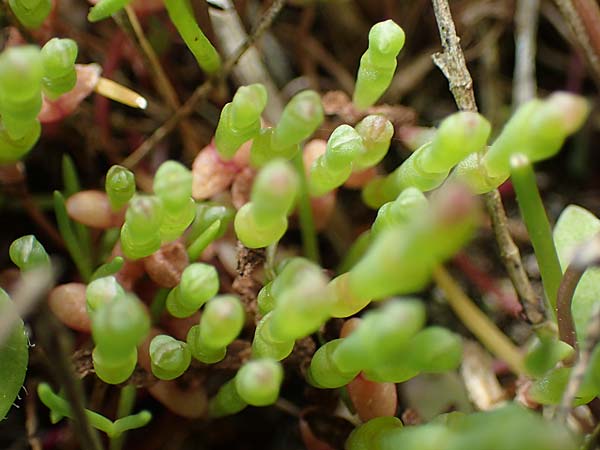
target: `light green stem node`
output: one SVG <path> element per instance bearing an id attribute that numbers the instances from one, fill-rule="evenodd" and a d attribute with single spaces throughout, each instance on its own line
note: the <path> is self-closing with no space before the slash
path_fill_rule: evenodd
<path id="1" fill-rule="evenodd" d="M 150 344 L 149 351 L 151 362 L 151 369 L 153 374 L 158 378 L 162 380 L 171 380 L 179 377 L 187 370 L 191 362 L 191 353 L 186 343 L 179 341 L 168 335 L 158 335 L 153 338 Z"/>
<path id="2" fill-rule="evenodd" d="M 65 93 L 70 91 L 75 87 L 77 80 L 77 74 L 75 68 L 75 64 L 78 52 L 77 44 L 71 39 L 52 38 L 41 48 L 41 53 L 43 68 L 43 80 L 42 78 L 44 92 L 48 98 L 55 99 Z"/>
<path id="3" fill-rule="evenodd" d="M 252 356 L 260 358 L 271 358 L 277 360 L 283 360 L 292 352 L 295 342 L 294 340 L 277 340 L 272 336 L 270 323 L 272 319 L 272 313 L 267 313 L 257 325 L 252 344 Z"/>
<path id="4" fill-rule="evenodd" d="M 295 95 L 285 107 L 280 120 L 276 127 L 263 129 L 255 136 L 251 150 L 251 164 L 256 167 L 260 167 L 277 158 L 292 159 L 300 150 L 299 144 L 313 134 L 323 121 L 324 113 L 319 94 L 311 90 L 305 90 Z"/>
<path id="5" fill-rule="evenodd" d="M 300 143 L 312 135 L 321 124 L 324 118 L 324 114 L 320 96 L 317 92 L 310 90 L 305 90 L 295 95 L 285 107 L 280 120 L 274 130 L 272 137 L 272 145 L 276 148 L 284 148 L 291 147 Z"/>
<path id="6" fill-rule="evenodd" d="M 118 211 L 130 201 L 136 192 L 135 176 L 131 171 L 124 167 L 119 165 L 113 165 L 106 174 L 105 188 L 111 207 L 114 211 Z"/>
<path id="7" fill-rule="evenodd" d="M 275 403 L 279 396 L 279 392 L 283 379 L 283 369 L 280 363 L 272 359 L 256 359 L 248 362 L 241 367 L 238 371 L 235 378 L 235 387 L 240 397 L 248 404 L 254 406 L 266 406 Z"/>
<path id="8" fill-rule="evenodd" d="M 310 196 L 319 197 L 340 186 L 348 179 L 351 174 L 354 160 L 361 154 L 366 152 L 361 135 L 352 127 L 346 124 L 343 124 L 336 128 L 332 133 L 327 142 L 326 152 L 315 160 L 310 170 L 309 183 Z"/>
<path id="9" fill-rule="evenodd" d="M 202 314 L 199 325 L 192 327 L 187 337 L 187 341 L 193 357 L 204 363 L 214 363 L 220 361 L 226 355 L 226 347 L 238 336 L 242 329 L 245 321 L 245 312 L 240 300 L 236 297 L 229 295 L 223 295 L 214 298 L 208 302 Z"/>
<path id="10" fill-rule="evenodd" d="M 251 201 L 238 210 L 234 222 L 235 231 L 238 238 L 244 245 L 250 248 L 265 247 L 279 240 L 287 229 L 288 222 L 287 217 L 290 213 L 295 203 L 299 186 L 298 176 L 289 162 L 282 160 L 276 160 L 271 162 L 260 171 L 254 182 L 251 195 Z"/>
<path id="11" fill-rule="evenodd" d="M 240 87 L 234 96 L 232 102 L 225 105 L 221 112 L 220 119 L 215 134 L 215 146 L 222 158 L 227 160 L 233 157 L 241 145 L 258 135 L 261 129 L 261 115 L 267 103 L 267 92 L 265 87 L 259 83 Z"/>
<path id="12" fill-rule="evenodd" d="M 405 35 L 401 27 L 391 20 L 376 23 L 369 32 L 369 45 L 367 50 L 361 58 L 353 98 L 354 105 L 360 109 L 365 109 L 374 104 L 390 85 L 397 65 L 397 57 L 404 45 Z"/>
<path id="13" fill-rule="evenodd" d="M 410 187 L 401 192 L 399 196 L 393 201 L 387 203 L 381 206 L 378 211 L 374 222 L 371 228 L 371 237 L 379 235 L 385 230 L 409 223 L 414 216 L 423 214 L 429 203 L 424 194 L 418 188 Z"/>
<path id="14" fill-rule="evenodd" d="M 313 386 L 324 389 L 332 389 L 341 387 L 346 385 L 351 381 L 359 374 L 359 370 L 344 371 L 339 368 L 337 364 L 332 360 L 332 356 L 340 345 L 344 342 L 344 339 L 338 339 L 328 342 L 320 347 L 313 356 L 311 362 L 307 375 L 307 381 Z"/>
<path id="15" fill-rule="evenodd" d="M 188 202 L 192 194 L 192 172 L 180 163 L 172 160 L 162 163 L 154 176 L 153 189 L 155 194 L 161 200 L 163 205 L 166 210 L 177 210 L 187 206 Z"/>
<path id="16" fill-rule="evenodd" d="M 137 347 L 148 334 L 150 326 L 150 320 L 141 302 L 134 296 L 127 293 L 116 300 L 100 305 L 93 315 L 92 320 L 92 335 L 96 346 L 92 355 L 95 370 L 100 379 L 110 384 L 118 384 L 129 378 L 133 372 L 137 359 Z"/>
<path id="17" fill-rule="evenodd" d="M 217 294 L 219 287 L 219 281 L 218 274 L 214 266 L 203 263 L 195 263 L 190 265 L 183 271 L 179 285 L 170 291 L 166 301 L 166 306 L 169 313 L 173 316 L 179 318 L 188 317 L 195 313 L 205 303 Z"/>
<path id="18" fill-rule="evenodd" d="M 35 29 L 40 27 L 49 15 L 52 8 L 52 0 L 9 0 L 9 6 L 21 24 L 27 28 L 31 29 Z"/>
<path id="19" fill-rule="evenodd" d="M 106 277 L 98 278 L 89 283 L 86 289 L 86 302 L 88 311 L 91 315 L 104 305 L 112 302 L 117 301 L 125 295 L 125 292 L 114 276 L 108 276 Z"/>
<path id="20" fill-rule="evenodd" d="M 195 202 L 192 197 L 192 176 L 191 171 L 181 164 L 173 160 L 162 163 L 155 175 L 153 187 L 156 196 L 160 199 L 163 206 L 163 218 L 160 227 L 160 234 L 162 242 L 170 242 L 180 237 L 194 219 L 196 212 Z"/>
<path id="21" fill-rule="evenodd" d="M 37 123 L 37 117 L 42 107 L 42 97 L 41 93 L 43 72 L 42 58 L 38 47 L 31 45 L 9 47 L 0 54 L 0 112 L 4 129 L 13 142 L 23 141 L 25 137 L 36 133 Z"/>
<path id="22" fill-rule="evenodd" d="M 162 203 L 157 197 L 151 196 L 135 196 L 130 202 L 126 215 L 125 223 L 121 229 L 121 243 L 123 254 L 130 259 L 137 259 L 148 256 L 158 250 L 161 245 L 160 227 L 164 216 Z"/>
<path id="23" fill-rule="evenodd" d="M 298 144 L 286 147 L 274 147 L 272 143 L 272 137 L 274 132 L 274 128 L 266 128 L 260 130 L 259 134 L 254 137 L 251 149 L 250 160 L 252 166 L 258 168 L 263 167 L 271 161 L 279 158 L 287 160 L 291 160 L 296 155 L 300 152 L 300 146 Z"/>
<path id="24" fill-rule="evenodd" d="M 274 306 L 269 324 L 269 334 L 275 341 L 282 342 L 291 341 L 302 338 L 314 332 L 329 318 L 334 299 L 328 287 L 328 280 L 319 266 L 305 259 L 295 258 L 284 269 L 274 283 Z M 281 276 L 281 284 L 276 282 Z"/>
<path id="25" fill-rule="evenodd" d="M 11 260 L 21 271 L 25 271 L 49 265 L 51 261 L 42 244 L 38 241 L 34 235 L 27 235 L 13 241 L 9 249 L 9 255 Z"/>
<path id="26" fill-rule="evenodd" d="M 277 276 L 270 282 L 265 285 L 259 292 L 257 297 L 257 301 L 260 313 L 264 315 L 272 311 L 276 305 L 277 298 L 288 288 L 297 282 L 295 279 L 297 276 L 302 277 L 302 273 L 312 271 L 316 269 L 319 270 L 317 265 L 305 258 L 301 257 L 294 257 L 284 260 L 277 268 Z"/>
<path id="27" fill-rule="evenodd" d="M 221 69 L 221 58 L 218 52 L 198 26 L 190 0 L 165 0 L 164 3 L 170 18 L 189 49 L 191 51 L 202 70 L 209 74 L 214 74 Z"/>
<path id="28" fill-rule="evenodd" d="M 353 170 L 356 171 L 372 167 L 379 163 L 385 156 L 389 148 L 394 131 L 392 123 L 383 116 L 379 115 L 368 115 L 355 126 L 356 130 L 363 140 L 363 150 L 353 162 Z"/>
<path id="29" fill-rule="evenodd" d="M 30 131 L 26 135 L 21 138 L 15 139 L 10 136 L 5 128 L 0 127 L 0 163 L 10 163 L 18 161 L 30 151 L 37 142 L 41 134 L 41 125 L 39 121 L 35 120 Z"/>

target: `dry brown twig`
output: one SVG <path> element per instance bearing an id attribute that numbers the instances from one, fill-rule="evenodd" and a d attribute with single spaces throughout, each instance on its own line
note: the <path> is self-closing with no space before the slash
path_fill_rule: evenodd
<path id="1" fill-rule="evenodd" d="M 432 0 L 442 44 L 443 51 L 433 55 L 434 62 L 448 79 L 450 89 L 460 110 L 477 111 L 472 79 L 466 65 L 464 56 L 447 0 Z M 532 324 L 538 324 L 544 321 L 544 316 L 541 312 L 541 305 L 530 283 L 523 266 L 519 251 L 511 236 L 507 226 L 506 214 L 498 190 L 486 194 L 486 205 L 491 218 L 497 242 L 499 246 L 502 259 L 513 284 L 521 300 L 528 319 Z"/>

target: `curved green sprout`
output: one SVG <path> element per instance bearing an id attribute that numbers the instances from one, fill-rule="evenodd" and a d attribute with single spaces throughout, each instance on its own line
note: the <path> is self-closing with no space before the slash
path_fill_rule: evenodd
<path id="1" fill-rule="evenodd" d="M 162 380 L 171 380 L 179 377 L 187 370 L 191 362 L 191 354 L 187 344 L 184 342 L 179 341 L 168 335 L 158 335 L 153 338 L 150 344 L 149 351 L 151 362 L 151 369 L 153 374 L 158 378 Z"/>
<path id="2" fill-rule="evenodd" d="M 391 20 L 387 20 L 374 25 L 369 32 L 369 45 L 367 50 L 361 57 L 353 99 L 354 104 L 360 109 L 364 109 L 374 104 L 381 96 L 391 83 L 397 64 L 397 57 L 405 43 L 405 34 L 401 27 Z"/>
<path id="3" fill-rule="evenodd" d="M 119 419 L 114 422 L 103 416 L 86 408 L 85 412 L 87 419 L 93 427 L 104 432 L 111 438 L 115 438 L 120 436 L 126 431 L 146 426 L 152 420 L 152 414 L 148 411 L 142 411 L 136 414 L 127 416 Z M 51 410 L 51 416 L 66 417 L 72 418 L 71 409 L 67 401 L 52 391 L 51 387 L 45 383 L 39 383 L 37 390 L 38 396 L 42 402 Z"/>
<path id="4" fill-rule="evenodd" d="M 270 161 L 277 158 L 292 159 L 300 150 L 299 144 L 313 134 L 323 121 L 324 113 L 319 94 L 311 90 L 306 90 L 297 94 L 288 102 L 276 127 L 263 129 L 254 139 L 251 151 L 251 164 L 257 167 L 262 167 Z"/>
<path id="5" fill-rule="evenodd" d="M 90 281 L 93 281 L 97 279 L 113 275 L 120 271 L 123 266 L 125 261 L 123 257 L 119 256 L 116 256 L 109 261 L 99 266 L 94 272 L 90 278 Z"/>
<path id="6" fill-rule="evenodd" d="M 293 167 L 287 162 L 283 160 L 276 160 L 271 162 L 261 170 L 255 179 L 251 194 L 251 201 L 240 208 L 235 216 L 234 225 L 236 234 L 241 242 L 249 248 L 265 247 L 279 240 L 287 230 L 288 224 L 287 217 L 295 203 L 299 186 L 299 179 Z"/>
<path id="7" fill-rule="evenodd" d="M 165 161 L 159 168 L 155 175 L 153 187 L 156 195 L 161 201 L 163 206 L 163 215 L 160 227 L 160 234 L 162 242 L 167 242 L 172 241 L 180 237 L 194 219 L 196 212 L 195 202 L 191 196 L 192 192 L 192 174 L 186 167 L 175 161 Z"/>
<path id="8" fill-rule="evenodd" d="M 199 324 L 191 327 L 186 340 L 193 357 L 203 363 L 210 364 L 220 361 L 225 357 L 227 347 L 240 333 L 245 321 L 245 312 L 239 298 L 229 295 L 223 295 L 214 298 L 208 302 L 203 311 Z"/>
<path id="9" fill-rule="evenodd" d="M 275 403 L 279 395 L 280 388 L 283 378 L 283 369 L 278 362 L 268 359 L 259 359 L 250 361 L 240 368 L 234 378 L 223 385 L 209 404 L 209 415 L 213 417 L 220 417 L 237 413 L 249 405 L 258 406 L 266 406 Z"/>
<path id="10" fill-rule="evenodd" d="M 235 215 L 235 209 L 232 207 L 210 202 L 196 204 L 196 211 L 194 220 L 185 236 L 186 242 L 188 244 L 187 253 L 190 261 L 196 261 L 210 243 L 223 236 L 226 232 Z"/>
<path id="11" fill-rule="evenodd" d="M 10 328 L 7 335 L 0 337 L 0 372 L 0 421 L 5 418 L 23 385 L 27 368 L 29 356 L 28 349 L 29 345 L 23 322 L 13 310 L 14 307 L 11 300 L 6 292 L 0 288 L 0 317 L 11 317 Z"/>
<path id="12" fill-rule="evenodd" d="M 99 378 L 110 384 L 119 384 L 128 379 L 134 371 L 137 360 L 137 347 L 143 340 L 149 332 L 150 322 L 147 314 L 141 302 L 133 295 L 127 294 L 115 300 L 101 305 L 92 315 L 92 335 L 96 346 L 92 355 L 94 368 Z"/>
<path id="13" fill-rule="evenodd" d="M 39 28 L 47 18 L 52 8 L 52 0 L 9 0 L 9 6 L 17 18 L 26 28 L 33 29 Z"/>
<path id="14" fill-rule="evenodd" d="M 163 207 L 161 202 L 157 197 L 151 196 L 135 196 L 130 202 L 126 214 L 125 222 L 121 229 L 120 235 L 123 254 L 130 259 L 137 259 L 148 256 L 158 250 L 161 245 L 161 238 L 160 229 L 163 218 Z"/>
<path id="15" fill-rule="evenodd" d="M 105 188 L 111 207 L 114 211 L 118 211 L 129 202 L 136 192 L 135 176 L 131 171 L 124 167 L 119 165 L 113 165 L 106 174 Z"/>
<path id="16" fill-rule="evenodd" d="M 25 271 L 37 268 L 41 266 L 46 266 L 50 264 L 50 259 L 44 248 L 34 235 L 27 235 L 13 241 L 9 249 L 9 255 L 11 260 L 21 271 Z"/>
<path id="17" fill-rule="evenodd" d="M 258 135 L 261 129 L 261 115 L 267 103 L 267 92 L 265 87 L 260 83 L 239 87 L 231 102 L 226 104 L 222 109 L 219 122 L 215 134 L 215 147 L 223 159 L 231 159 L 241 146 L 241 145 Z"/>
<path id="18" fill-rule="evenodd" d="M 190 265 L 182 272 L 180 284 L 169 292 L 166 302 L 166 306 L 169 313 L 173 316 L 179 318 L 188 317 L 195 313 L 205 303 L 217 294 L 219 287 L 219 279 L 218 274 L 214 266 L 202 263 L 195 263 Z"/>
<path id="19" fill-rule="evenodd" d="M 377 178 L 371 181 L 365 188 L 363 192 L 363 199 L 370 207 L 379 207 L 384 203 L 392 200 L 405 189 L 409 187 L 415 187 L 422 191 L 429 191 L 438 187 L 444 182 L 452 168 L 467 156 L 484 148 L 491 131 L 491 126 L 485 118 L 477 113 L 471 112 L 457 112 L 444 119 L 430 143 L 424 145 L 418 149 L 394 171 L 384 178 Z"/>
<path id="20" fill-rule="evenodd" d="M 90 9 L 87 17 L 90 22 L 96 22 L 107 18 L 118 11 L 125 7 L 132 0 L 101 0 Z"/>
<path id="21" fill-rule="evenodd" d="M 210 42 L 199 27 L 196 21 L 190 0 L 165 0 L 164 3 L 170 18 L 173 23 L 186 44 L 194 56 L 199 66 L 208 74 L 214 74 L 220 70 L 221 66 L 221 57 L 215 48 Z"/>
<path id="22" fill-rule="evenodd" d="M 42 63 L 44 72 L 42 81 L 45 95 L 51 99 L 55 99 L 74 88 L 77 81 L 77 74 L 75 68 L 75 63 L 78 52 L 77 44 L 72 39 L 65 39 L 53 38 L 44 45 L 41 50 Z"/>
<path id="23" fill-rule="evenodd" d="M 18 141 L 22 142 L 27 136 L 36 135 L 39 126 L 37 118 L 42 106 L 42 97 L 41 92 L 42 88 L 43 66 L 39 48 L 32 45 L 9 47 L 0 54 L 0 113 L 2 117 L 2 124 L 7 134 L 13 142 Z"/>

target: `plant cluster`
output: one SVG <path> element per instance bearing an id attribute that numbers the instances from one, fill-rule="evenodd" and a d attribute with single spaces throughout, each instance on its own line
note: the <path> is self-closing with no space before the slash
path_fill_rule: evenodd
<path id="1" fill-rule="evenodd" d="M 463 111 L 450 114 L 403 163 L 386 175 L 375 175 L 374 169 L 386 157 L 395 129 L 388 117 L 369 110 L 389 87 L 405 37 L 402 28 L 389 19 L 373 26 L 358 71 L 352 106 L 363 115 L 357 123 L 337 125 L 318 154 L 307 163 L 305 144 L 324 122 L 323 98 L 314 90 L 304 90 L 291 97 L 276 124 L 267 123 L 262 117 L 268 101 L 267 88 L 259 83 L 242 86 L 222 109 L 212 144 L 201 152 L 212 152 L 214 177 L 225 176 L 230 167 L 251 177 L 242 201 L 218 194 L 207 200 L 195 192 L 195 183 L 211 183 L 175 160 L 164 161 L 154 173 L 150 192 L 139 190 L 140 180 L 131 168 L 115 164 L 106 173 L 104 191 L 82 191 L 70 159 L 64 162 L 65 194 L 55 192 L 54 205 L 59 231 L 82 281 L 55 287 L 49 298 L 50 309 L 64 324 L 90 337 L 93 372 L 103 383 L 120 386 L 125 407 L 114 421 L 86 408 L 85 420 L 117 443 L 128 430 L 146 426 L 153 419 L 150 411 L 135 412 L 135 372 L 142 371 L 156 383 L 148 391 L 175 412 L 190 418 L 217 418 L 235 414 L 249 406 L 262 407 L 277 404 L 289 378 L 298 376 L 286 365 L 307 340 L 320 346 L 306 356 L 306 367 L 299 372 L 309 387 L 346 391 L 345 407 L 363 419 L 346 441 L 346 450 L 577 449 L 580 439 L 557 420 L 549 420 L 512 402 L 493 411 L 470 414 L 451 412 L 419 426 L 404 426 L 396 416 L 396 385 L 422 375 L 456 371 L 463 360 L 463 336 L 448 328 L 428 322 L 426 302 L 418 297 L 449 259 L 470 241 L 483 221 L 476 195 L 493 191 L 511 176 L 538 259 L 547 302 L 545 325 L 538 328 L 526 356 L 506 361 L 515 373 L 529 380 L 528 400 L 539 405 L 582 405 L 600 395 L 600 349 L 594 353 L 570 399 L 565 393 L 574 377 L 573 359 L 586 348 L 586 326 L 594 315 L 600 281 L 586 253 L 576 249 L 600 231 L 600 220 L 578 206 L 565 209 L 552 233 L 539 196 L 530 164 L 553 157 L 586 120 L 590 108 L 581 96 L 562 92 L 522 104 L 490 144 L 492 126 L 480 113 Z M 11 47 L 0 54 L 0 158 L 3 163 L 17 162 L 34 146 L 40 135 L 39 115 L 43 98 L 55 100 L 71 91 L 77 82 L 77 46 L 72 40 L 53 38 L 40 49 L 31 45 Z M 316 203 L 364 173 L 371 174 L 361 185 L 363 203 L 378 211 L 369 229 L 356 239 L 337 269 L 320 265 L 315 227 Z M 7 293 L 0 289 L 0 317 L 14 317 L 5 336 L 0 326 L 0 418 L 7 414 L 25 379 L 29 346 L 23 323 Z M 211 77 L 223 70 L 222 58 L 197 25 L 190 1 L 164 0 L 168 15 L 201 68 Z M 209 399 L 190 413 L 168 399 L 181 394 L 179 382 L 224 363 L 231 354 L 239 359 L 229 377 L 220 378 Z M 247 254 L 267 256 L 252 276 L 261 289 L 234 289 L 223 274 L 225 263 L 212 257 L 235 239 Z M 24 279 L 52 267 L 52 259 L 35 236 L 27 235 L 13 242 L 8 253 Z M 52 422 L 80 416 L 61 392 L 42 382 L 38 387 L 38 398 L 50 409 Z M 39 27 L 49 12 L 50 1 L 9 1 L 11 9 L 25 28 Z M 103 20 L 126 6 L 127 0 L 101 0 L 89 11 L 89 21 Z M 575 267 L 580 273 L 565 307 L 558 292 L 565 271 Z M 113 249 L 109 257 L 91 245 L 89 227 L 102 230 L 100 241 Z M 303 253 L 282 251 L 295 239 L 293 228 L 300 228 Z M 329 331 L 331 319 L 344 319 L 342 330 Z M 478 337 L 494 326 L 486 323 L 471 330 Z M 373 402 L 392 406 L 385 413 L 373 412 Z M 505 359 L 507 354 L 491 343 L 490 350 Z M 235 345 L 250 341 L 241 357 Z M 248 278 L 239 266 L 236 280 Z"/>

